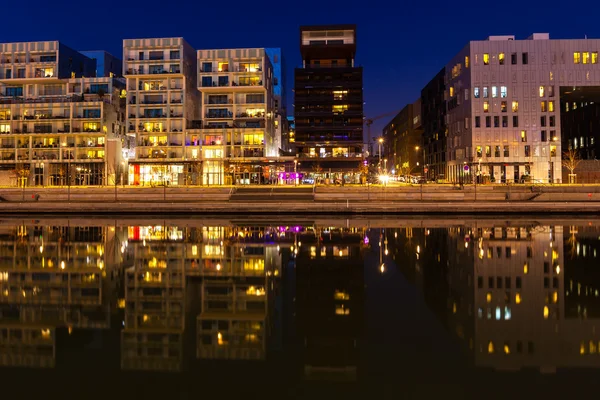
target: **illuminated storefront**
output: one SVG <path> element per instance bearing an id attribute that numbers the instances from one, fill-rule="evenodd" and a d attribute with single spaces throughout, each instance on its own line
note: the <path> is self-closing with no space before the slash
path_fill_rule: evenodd
<path id="1" fill-rule="evenodd" d="M 170 185 L 177 185 L 185 183 L 184 170 L 184 164 L 133 164 L 129 166 L 129 182 L 132 182 L 135 186 Z"/>

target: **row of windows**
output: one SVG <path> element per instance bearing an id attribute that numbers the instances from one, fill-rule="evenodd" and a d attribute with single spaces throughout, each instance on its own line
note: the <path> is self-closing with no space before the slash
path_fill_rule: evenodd
<path id="1" fill-rule="evenodd" d="M 484 146 L 475 146 L 475 154 L 477 158 L 483 158 L 484 154 L 488 158 L 492 158 L 492 146 L 488 145 Z M 494 146 L 494 151 L 493 155 L 495 158 L 506 157 L 510 157 L 510 145 L 505 145 L 502 147 L 499 145 Z M 524 157 L 531 157 L 531 145 L 524 145 Z M 555 157 L 557 154 L 557 145 L 550 145 L 550 156 Z M 488 248 L 488 258 L 492 258 L 493 252 Z M 542 149 L 544 157 L 546 154 L 546 148 Z M 505 258 L 510 258 L 510 254 L 508 252 Z M 483 258 L 483 253 L 480 253 L 480 258 Z M 499 252 L 497 257 L 501 257 L 500 252 Z M 536 153 L 536 157 L 540 155 Z M 514 156 L 518 156 L 518 154 L 514 154 Z M 539 150 L 536 148 L 536 152 Z"/>
<path id="2" fill-rule="evenodd" d="M 490 61 L 497 58 L 499 65 L 504 65 L 506 61 L 506 57 L 505 53 L 501 52 L 502 53 L 498 53 L 497 57 L 494 55 L 490 57 L 490 53 L 483 53 L 483 61 L 484 65 L 490 65 Z M 521 54 L 522 65 L 527 65 L 529 59 L 528 54 L 529 53 L 525 52 Z M 518 53 L 511 53 L 511 64 L 516 66 L 518 59 Z"/>
<path id="3" fill-rule="evenodd" d="M 511 277 L 488 277 L 488 283 L 487 287 L 492 289 L 496 288 L 501 289 L 503 288 L 510 289 L 512 285 L 511 283 L 512 281 Z M 515 288 L 520 289 L 522 285 L 522 281 L 521 277 L 515 277 Z M 478 288 L 481 289 L 484 287 L 484 278 L 480 276 L 477 279 Z M 490 296 L 490 302 L 491 300 L 491 294 Z"/>
<path id="4" fill-rule="evenodd" d="M 597 64 L 598 62 L 598 52 L 574 52 L 573 54 L 573 58 L 574 64 Z"/>
<path id="5" fill-rule="evenodd" d="M 509 354 L 511 353 L 510 346 L 510 342 L 505 340 L 502 350 L 505 354 Z M 490 354 L 494 354 L 495 352 L 495 347 L 493 342 L 489 341 L 487 350 L 489 355 Z M 534 353 L 534 345 L 531 341 L 527 343 L 527 351 L 530 355 Z M 523 349 L 523 344 L 521 341 L 517 341 L 516 348 L 517 353 L 521 354 L 524 350 Z"/>
<path id="6" fill-rule="evenodd" d="M 497 86 L 491 86 L 491 98 L 497 98 L 499 92 L 501 98 L 507 98 L 507 86 L 501 86 L 499 91 Z M 554 86 L 549 86 L 547 87 L 543 86 L 539 86 L 538 91 L 539 97 L 542 98 L 547 96 L 550 97 L 554 97 Z M 484 98 L 489 98 L 490 92 L 487 87 L 483 87 L 481 92 L 479 87 L 473 87 L 473 94 L 474 98 L 480 98 L 481 96 Z M 450 89 L 450 97 L 452 97 L 454 92 L 454 88 L 452 86 Z"/>
<path id="7" fill-rule="evenodd" d="M 507 87 L 505 86 L 500 86 L 500 97 L 502 98 L 506 98 L 507 96 Z M 498 96 L 498 87 L 494 86 L 491 87 L 491 92 L 492 98 L 497 98 Z M 480 88 L 478 87 L 474 87 L 474 97 L 476 98 L 480 98 Z M 489 94 L 488 87 L 483 87 L 483 98 L 488 98 Z"/>

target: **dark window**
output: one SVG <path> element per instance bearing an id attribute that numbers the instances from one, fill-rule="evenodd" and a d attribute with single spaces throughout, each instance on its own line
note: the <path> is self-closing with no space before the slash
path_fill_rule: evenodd
<path id="1" fill-rule="evenodd" d="M 544 263 L 543 269 L 544 267 L 544 273 L 547 274 L 549 273 L 550 269 L 550 263 L 546 261 Z"/>
<path id="2" fill-rule="evenodd" d="M 550 116 L 549 119 L 549 123 L 550 127 L 554 127 L 555 125 L 555 116 Z"/>
<path id="3" fill-rule="evenodd" d="M 543 127 L 547 126 L 546 125 L 546 116 L 541 116 L 540 119 L 540 125 Z"/>
<path id="4" fill-rule="evenodd" d="M 517 351 L 517 353 L 522 353 L 523 349 L 523 346 L 521 341 L 517 341 L 517 347 L 516 345 Z"/>
<path id="5" fill-rule="evenodd" d="M 531 246 L 527 246 L 526 252 L 527 256 L 527 258 L 532 258 L 533 252 L 532 248 Z"/>
<path id="6" fill-rule="evenodd" d="M 502 254 L 502 248 L 500 247 L 496 247 L 497 255 L 498 258 L 501 258 Z"/>
<path id="7" fill-rule="evenodd" d="M 500 123 L 500 119 L 499 116 L 494 116 L 494 126 L 495 128 L 499 127 Z"/>
<path id="8" fill-rule="evenodd" d="M 212 72 L 212 63 L 208 62 L 204 62 L 202 65 L 202 72 Z"/>
<path id="9" fill-rule="evenodd" d="M 549 279 L 550 278 L 546 277 L 544 279 L 544 287 L 545 289 L 549 288 Z"/>
<path id="10" fill-rule="evenodd" d="M 476 116 L 475 119 L 475 127 L 478 128 L 480 127 L 480 116 Z"/>
<path id="11" fill-rule="evenodd" d="M 212 77 L 202 77 L 202 86 L 205 87 L 209 87 L 213 86 L 212 83 Z"/>
<path id="12" fill-rule="evenodd" d="M 502 277 L 497 277 L 496 280 L 496 287 L 499 289 L 503 288 L 502 287 L 503 282 Z"/>
<path id="13" fill-rule="evenodd" d="M 502 127 L 506 128 L 507 126 L 508 128 L 508 117 L 506 116 L 502 116 Z"/>
<path id="14" fill-rule="evenodd" d="M 507 258 L 511 258 L 511 247 L 505 247 L 505 257 Z"/>
<path id="15" fill-rule="evenodd" d="M 512 53 L 511 56 L 511 63 L 512 65 L 516 65 L 517 63 L 517 53 Z"/>
<path id="16" fill-rule="evenodd" d="M 478 277 L 478 287 L 479 289 L 483 288 L 483 277 Z"/>
<path id="17" fill-rule="evenodd" d="M 490 116 L 486 116 L 486 128 L 490 128 L 491 126 L 491 118 Z"/>
<path id="18" fill-rule="evenodd" d="M 511 278 L 509 277 L 505 277 L 505 287 L 506 289 L 510 289 L 511 287 Z"/>
<path id="19" fill-rule="evenodd" d="M 546 142 L 547 140 L 547 132 L 546 130 L 542 130 L 541 133 L 541 140 L 542 142 Z"/>
<path id="20" fill-rule="evenodd" d="M 504 147 L 504 157 L 509 157 L 509 147 L 510 146 L 506 145 Z"/>
<path id="21" fill-rule="evenodd" d="M 513 127 L 517 127 L 519 126 L 518 117 L 519 116 L 513 116 Z"/>
<path id="22" fill-rule="evenodd" d="M 559 281 L 557 277 L 554 277 L 553 280 L 553 288 L 558 288 L 559 286 Z"/>
<path id="23" fill-rule="evenodd" d="M 528 63 L 528 53 L 526 52 L 524 53 L 522 53 L 522 64 L 527 65 Z"/>
<path id="24" fill-rule="evenodd" d="M 180 54 L 179 50 L 171 50 L 170 53 L 170 58 L 171 60 L 175 60 L 180 59 Z"/>
<path id="25" fill-rule="evenodd" d="M 525 156 L 528 157 L 530 156 L 530 145 L 525 145 Z"/>
<path id="26" fill-rule="evenodd" d="M 500 146 L 494 146 L 494 157 L 500 157 Z"/>
<path id="27" fill-rule="evenodd" d="M 488 288 L 494 288 L 494 279 L 493 277 L 489 277 L 488 280 Z"/>
<path id="28" fill-rule="evenodd" d="M 521 277 L 516 277 L 516 281 L 515 284 L 517 289 L 520 289 L 521 288 L 522 282 Z"/>

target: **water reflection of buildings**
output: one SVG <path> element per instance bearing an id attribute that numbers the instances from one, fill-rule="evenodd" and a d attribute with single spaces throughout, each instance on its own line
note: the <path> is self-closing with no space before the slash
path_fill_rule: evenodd
<path id="1" fill-rule="evenodd" d="M 448 278 L 451 295 L 448 304 L 450 321 L 457 335 L 462 338 L 473 352 L 475 365 L 505 370 L 516 370 L 528 367 L 538 368 L 542 372 L 553 372 L 562 367 L 598 367 L 600 362 L 597 358 L 584 356 L 590 354 L 597 354 L 600 343 L 600 332 L 596 333 L 600 320 L 585 317 L 589 307 L 598 308 L 595 304 L 579 302 L 577 306 L 566 307 L 579 288 L 587 288 L 590 296 L 599 284 L 577 282 L 569 276 L 575 268 L 565 259 L 563 225 L 542 226 L 533 223 L 516 225 L 508 224 L 473 224 L 449 229 L 448 241 L 449 253 L 456 256 L 450 258 Z"/>
<path id="2" fill-rule="evenodd" d="M 123 369 L 135 369 L 180 370 L 182 365 L 183 343 L 183 334 L 185 327 L 185 305 L 186 283 L 184 265 L 186 244 L 183 240 L 183 231 L 175 226 L 129 226 L 128 245 L 133 247 L 134 265 L 125 270 L 125 295 L 124 302 L 125 312 L 124 327 L 121 338 L 121 365 Z"/>
<path id="3" fill-rule="evenodd" d="M 57 354 L 74 349 L 85 341 L 117 339 L 121 369 L 179 371 L 196 368 L 194 359 L 264 360 L 292 342 L 283 339 L 283 331 L 301 345 L 299 357 L 290 357 L 304 367 L 304 377 L 313 378 L 336 376 L 356 378 L 358 363 L 358 344 L 362 334 L 364 293 L 363 256 L 365 229 L 358 224 L 344 227 L 320 227 L 313 223 L 282 223 L 274 225 L 259 222 L 195 221 L 156 223 L 145 221 L 113 221 L 100 219 L 91 221 L 4 221 L 0 223 L 0 364 L 7 366 L 56 367 Z M 108 335 L 95 335 L 97 330 L 110 330 Z M 290 293 L 290 301 L 283 301 L 283 291 Z M 288 287 L 281 288 L 285 274 Z"/>
<path id="4" fill-rule="evenodd" d="M 309 379 L 357 379 L 359 344 L 363 332 L 364 318 L 364 263 L 362 250 L 365 246 L 366 229 L 358 227 L 315 227 L 302 232 L 297 243 L 296 278 L 297 284 L 296 293 L 297 333 L 302 346 L 301 354 L 305 377 Z"/>
<path id="5" fill-rule="evenodd" d="M 0 364 L 6 366 L 22 366 L 53 367 L 55 363 L 56 328 L 67 327 L 69 332 L 82 328 L 103 329 L 109 327 L 109 306 L 103 291 L 106 257 L 105 253 L 106 233 L 104 228 L 92 226 L 44 226 L 31 223 L 0 225 Z"/>
<path id="6" fill-rule="evenodd" d="M 202 258 L 195 273 L 202 277 L 201 291 L 202 297 L 201 311 L 197 318 L 197 357 L 203 359 L 265 359 L 268 338 L 271 334 L 270 318 L 274 311 L 273 299 L 281 271 L 280 245 L 286 243 L 287 232 L 272 227 L 229 226 L 225 227 L 209 226 L 203 228 Z"/>

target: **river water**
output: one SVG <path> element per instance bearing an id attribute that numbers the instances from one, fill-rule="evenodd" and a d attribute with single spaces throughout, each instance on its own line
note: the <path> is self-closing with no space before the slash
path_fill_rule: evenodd
<path id="1" fill-rule="evenodd" d="M 259 217 L 205 218 L 184 216 L 169 218 L 81 218 L 0 219 L 0 370 L 3 394 L 29 399 L 39 396 L 64 399 L 165 398 L 342 398 L 481 398 L 562 397 L 594 392 L 600 380 L 600 219 L 561 217 L 530 219 L 475 218 L 405 218 L 385 217 L 353 218 Z"/>

